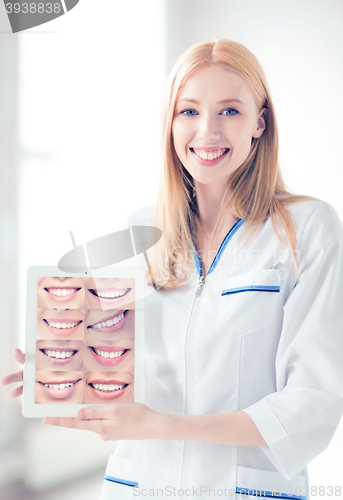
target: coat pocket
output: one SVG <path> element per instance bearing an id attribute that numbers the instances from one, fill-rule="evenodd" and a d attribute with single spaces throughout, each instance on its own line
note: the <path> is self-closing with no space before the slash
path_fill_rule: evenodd
<path id="1" fill-rule="evenodd" d="M 277 472 L 238 466 L 237 473 L 236 500 L 245 500 L 249 495 L 249 499 L 252 496 L 256 498 L 271 499 L 307 500 L 309 496 L 308 491 L 309 488 L 307 475 L 298 474 L 290 480 L 285 479 L 281 474 Z"/>
<path id="2" fill-rule="evenodd" d="M 256 270 L 228 278 L 222 291 L 216 315 L 216 320 L 221 323 L 225 323 L 233 330 L 237 333 L 242 335 L 265 328 L 275 321 L 277 306 L 279 302 L 280 290 L 280 277 L 278 269 L 262 269 Z"/>
<path id="3" fill-rule="evenodd" d="M 135 460 L 120 458 L 113 456 L 110 456 L 105 475 L 100 500 L 111 500 L 116 499 L 125 500 L 135 498 L 134 492 L 134 488 L 139 488 L 139 481 L 142 464 L 142 460 Z"/>

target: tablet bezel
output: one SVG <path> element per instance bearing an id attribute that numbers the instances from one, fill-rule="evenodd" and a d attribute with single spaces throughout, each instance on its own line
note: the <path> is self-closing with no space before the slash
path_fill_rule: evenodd
<path id="1" fill-rule="evenodd" d="M 35 403 L 36 342 L 37 338 L 38 278 L 42 276 L 46 277 L 117 278 L 135 278 L 135 332 L 134 339 L 135 345 L 134 368 L 134 402 L 145 403 L 145 274 L 144 268 L 112 267 L 97 269 L 88 268 L 84 269 L 79 268 L 79 272 L 67 273 L 54 266 L 35 266 L 28 269 L 27 280 L 26 322 L 25 343 L 25 356 L 22 411 L 23 415 L 28 418 L 61 417 L 75 417 L 79 409 L 89 406 L 108 406 L 108 404 L 68 404 L 64 403 L 42 404 Z"/>

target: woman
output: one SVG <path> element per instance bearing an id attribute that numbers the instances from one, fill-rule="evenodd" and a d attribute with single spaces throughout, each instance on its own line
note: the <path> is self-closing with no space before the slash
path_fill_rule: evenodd
<path id="1" fill-rule="evenodd" d="M 131 498 L 135 496 L 212 497 L 236 498 L 244 494 L 293 498 L 308 497 L 306 464 L 326 448 L 338 424 L 343 409 L 342 312 L 339 300 L 343 293 L 343 241 L 342 226 L 330 205 L 312 198 L 291 195 L 285 187 L 277 164 L 278 142 L 275 116 L 264 74 L 254 56 L 239 43 L 222 40 L 196 45 L 185 53 L 173 70 L 165 102 L 163 128 L 164 178 L 155 215 L 155 224 L 163 230 L 163 244 L 156 248 L 147 280 L 157 289 L 147 300 L 147 405 L 125 404 L 82 410 L 77 419 L 49 418 L 45 423 L 94 430 L 104 439 L 131 440 L 120 442 L 107 468 L 102 498 Z M 151 216 L 148 210 L 132 216 L 131 224 L 148 223 Z"/>

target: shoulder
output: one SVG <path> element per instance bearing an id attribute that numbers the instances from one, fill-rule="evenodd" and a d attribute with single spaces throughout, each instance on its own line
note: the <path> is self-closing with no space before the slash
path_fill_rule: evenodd
<path id="1" fill-rule="evenodd" d="M 321 233 L 327 233 L 338 234 L 342 233 L 342 224 L 334 208 L 327 202 L 320 200 L 304 200 L 286 206 L 290 214 L 298 235 L 300 238 L 306 233 L 310 231 L 315 231 Z"/>
<path id="2" fill-rule="evenodd" d="M 343 260 L 343 231 L 342 224 L 335 210 L 329 203 L 319 200 L 307 200 L 295 203 L 287 207 L 291 215 L 297 234 L 297 255 L 304 265 L 309 262 L 316 260 L 324 263 L 329 258 L 332 262 L 337 264 Z M 302 266 L 300 263 L 300 270 Z"/>
<path id="3" fill-rule="evenodd" d="M 153 225 L 153 222 L 155 210 L 155 206 L 153 205 L 151 206 L 147 206 L 139 209 L 135 211 L 130 214 L 127 221 L 129 226 L 130 226 L 139 225 L 137 226 L 146 225 Z"/>

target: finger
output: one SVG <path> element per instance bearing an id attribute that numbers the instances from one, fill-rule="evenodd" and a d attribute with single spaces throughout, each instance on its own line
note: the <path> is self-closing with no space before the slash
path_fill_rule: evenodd
<path id="1" fill-rule="evenodd" d="M 7 385 L 12 383 L 19 382 L 23 381 L 23 372 L 21 369 L 21 371 L 8 375 L 2 378 L 1 381 L 2 385 Z"/>
<path id="2" fill-rule="evenodd" d="M 118 405 L 116 404 L 109 404 L 111 405 L 84 408 L 78 411 L 77 417 L 82 420 L 90 420 L 109 419 L 113 418 L 115 412 Z"/>
<path id="3" fill-rule="evenodd" d="M 100 420 L 81 420 L 77 418 L 63 417 L 48 417 L 43 419 L 43 423 L 46 424 L 77 429 L 84 430 L 88 430 L 99 434 L 104 432 L 104 422 Z"/>
<path id="4" fill-rule="evenodd" d="M 17 348 L 15 349 L 14 350 L 14 356 L 17 362 L 21 363 L 19 364 L 24 364 L 25 360 L 25 356 L 21 350 Z"/>
<path id="5" fill-rule="evenodd" d="M 10 396 L 11 394 L 11 397 L 15 398 L 21 396 L 23 393 L 23 386 L 21 386 L 11 391 Z"/>

